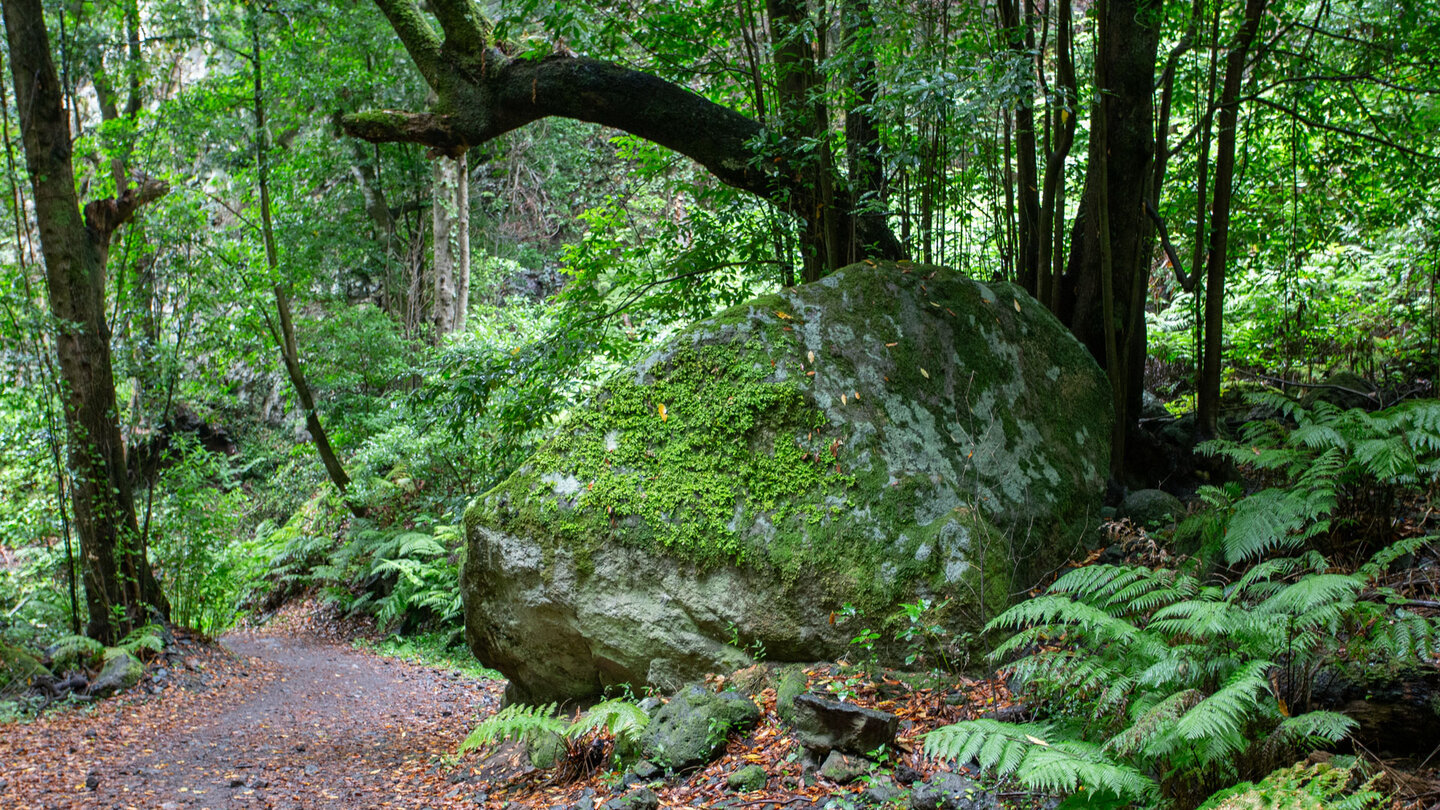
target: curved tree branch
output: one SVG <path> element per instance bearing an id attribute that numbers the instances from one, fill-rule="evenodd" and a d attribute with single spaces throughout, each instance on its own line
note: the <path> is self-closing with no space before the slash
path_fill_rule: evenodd
<path id="1" fill-rule="evenodd" d="M 557 55 L 538 60 L 512 59 L 495 47 L 471 0 L 436 0 L 432 5 L 446 35 L 442 45 L 411 0 L 375 0 L 397 30 L 439 100 L 440 115 L 387 111 L 344 115 L 340 124 L 347 133 L 374 142 L 401 141 L 425 144 L 450 157 L 534 121 L 551 116 L 596 123 L 628 132 L 690 157 L 727 185 L 749 192 L 789 210 L 809 210 L 795 204 L 816 194 L 812 184 L 782 158 L 759 159 L 754 148 L 765 129 L 760 123 L 657 76 L 597 59 Z M 859 254 L 890 258 L 904 257 L 900 243 L 879 218 L 856 216 L 851 195 L 837 188 L 835 206 L 854 218 Z"/>

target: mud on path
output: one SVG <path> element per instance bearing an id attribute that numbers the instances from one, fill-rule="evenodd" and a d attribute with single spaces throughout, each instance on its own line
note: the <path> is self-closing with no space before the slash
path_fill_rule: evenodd
<path id="1" fill-rule="evenodd" d="M 200 650 L 160 676 L 164 689 L 157 688 L 155 667 L 133 695 L 105 703 L 92 713 L 71 711 L 26 725 L 0 726 L 0 808 L 337 808 L 474 806 L 469 783 L 450 783 L 437 758 L 453 752 L 480 714 L 496 708 L 502 684 L 360 652 L 313 636 L 272 633 L 237 633 L 223 639 L 223 647 Z"/>

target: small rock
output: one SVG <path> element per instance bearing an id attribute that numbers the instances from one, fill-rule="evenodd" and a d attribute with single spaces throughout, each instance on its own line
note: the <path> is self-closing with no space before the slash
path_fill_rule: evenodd
<path id="1" fill-rule="evenodd" d="M 102 672 L 89 687 L 89 694 L 106 697 L 133 686 L 139 682 L 144 673 L 144 667 L 138 659 L 123 650 L 116 648 L 108 648 L 105 654 L 105 662 Z"/>
<path id="2" fill-rule="evenodd" d="M 96 790 L 101 780 L 98 773 L 92 771 L 86 775 L 85 784 L 86 788 L 92 791 Z"/>
<path id="3" fill-rule="evenodd" d="M 555 767 L 566 755 L 567 750 L 564 739 L 557 734 L 550 732 L 545 732 L 531 736 L 526 740 L 525 749 L 527 758 L 532 767 L 543 770 Z"/>
<path id="4" fill-rule="evenodd" d="M 923 779 L 924 775 L 922 772 L 903 764 L 899 764 L 894 771 L 895 779 L 899 784 L 908 786 L 919 780 Z"/>
<path id="5" fill-rule="evenodd" d="M 681 771 L 707 763 L 722 751 L 729 733 L 747 731 L 760 719 L 760 711 L 753 701 L 737 692 L 712 693 L 697 685 L 692 685 L 678 694 L 656 713 L 642 737 L 642 747 L 646 757 L 672 771 Z"/>
<path id="6" fill-rule="evenodd" d="M 228 786 L 231 788 L 239 788 L 245 786 L 245 779 L 237 777 L 229 779 Z"/>
<path id="7" fill-rule="evenodd" d="M 764 787 L 768 779 L 768 775 L 763 767 L 752 764 L 741 768 L 730 774 L 727 779 L 727 785 L 730 789 L 743 792 L 748 792 L 758 790 Z"/>
<path id="8" fill-rule="evenodd" d="M 869 769 L 869 762 L 860 757 L 847 755 L 837 750 L 832 749 L 819 770 L 821 776 L 837 784 L 843 785 L 851 782 L 866 773 Z"/>
<path id="9" fill-rule="evenodd" d="M 635 764 L 631 771 L 642 780 L 651 780 L 659 778 L 663 775 L 662 769 L 650 761 L 642 759 Z"/>
<path id="10" fill-rule="evenodd" d="M 592 788 L 586 788 L 576 802 L 569 806 L 569 810 L 595 810 L 594 791 Z"/>
<path id="11" fill-rule="evenodd" d="M 601 810 L 657 810 L 659 803 L 657 795 L 650 788 L 641 787 L 624 796 L 609 800 L 601 806 Z"/>
<path id="12" fill-rule="evenodd" d="M 910 806 L 912 810 L 1001 810 L 1002 806 L 996 796 L 983 790 L 972 780 L 954 773 L 941 771 L 933 774 L 926 782 L 915 787 L 911 793 Z"/>
<path id="13" fill-rule="evenodd" d="M 796 696 L 793 706 L 794 725 L 797 740 L 806 748 L 827 753 L 832 749 L 863 756 L 883 746 L 893 745 L 898 726 L 898 718 L 893 714 L 844 702 L 830 700 L 811 693 Z"/>
<path id="14" fill-rule="evenodd" d="M 1128 493 L 1118 511 L 1119 516 L 1128 518 L 1138 525 L 1150 528 L 1156 528 L 1173 524 L 1185 515 L 1186 511 L 1183 501 L 1171 494 L 1157 489 L 1143 489 Z"/>
<path id="15" fill-rule="evenodd" d="M 870 802 L 881 805 L 885 805 L 895 801 L 904 792 L 890 778 L 882 776 L 878 778 L 864 791 L 863 796 Z"/>
<path id="16" fill-rule="evenodd" d="M 258 790 L 259 789 L 263 789 L 268 787 L 268 782 L 266 779 L 256 776 L 251 776 L 247 783 L 249 788 Z"/>

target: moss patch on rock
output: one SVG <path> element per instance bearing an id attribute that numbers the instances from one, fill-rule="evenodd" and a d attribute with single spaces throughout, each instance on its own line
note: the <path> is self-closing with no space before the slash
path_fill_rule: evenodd
<path id="1" fill-rule="evenodd" d="M 922 597 L 953 600 L 948 622 L 973 629 L 1004 607 L 1010 594 L 1067 555 L 1095 518 L 1103 486 L 1111 416 L 1105 379 L 1084 349 L 1044 308 L 1011 284 L 981 284 L 948 270 L 903 263 L 858 264 L 812 284 L 754 300 L 690 327 L 649 358 L 613 379 L 511 478 L 476 500 L 465 517 L 471 548 L 466 570 L 467 615 L 484 626 L 496 609 L 509 580 L 535 572 L 546 581 L 523 585 L 532 604 L 567 602 L 619 549 L 698 576 L 734 570 L 808 607 L 767 611 L 735 622 L 740 642 L 762 641 L 775 655 L 823 653 L 824 644 L 797 642 L 791 627 L 799 611 L 824 616 L 849 601 L 879 620 L 889 616 L 899 601 Z M 470 635 L 478 655 L 515 642 L 528 631 L 477 626 Z M 503 571 L 520 554 L 526 573 Z M 511 604 L 506 615 L 525 621 Z"/>

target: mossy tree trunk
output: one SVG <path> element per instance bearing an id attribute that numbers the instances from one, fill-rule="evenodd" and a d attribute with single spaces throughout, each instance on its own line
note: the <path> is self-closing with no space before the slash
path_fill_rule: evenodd
<path id="1" fill-rule="evenodd" d="M 168 615 L 168 603 L 146 557 L 145 541 L 139 531 L 118 417 L 106 306 L 106 267 L 111 237 L 142 206 L 168 192 L 167 184 L 144 177 L 134 184 L 125 183 L 117 198 L 92 201 L 81 210 L 75 189 L 69 124 L 62 105 L 62 88 L 52 61 L 41 0 L 4 0 L 3 10 L 22 134 L 45 264 L 48 298 L 57 326 L 57 354 L 64 391 L 64 404 L 73 488 L 74 527 L 79 538 L 89 620 L 86 633 L 103 642 L 112 644 L 153 614 Z"/>

